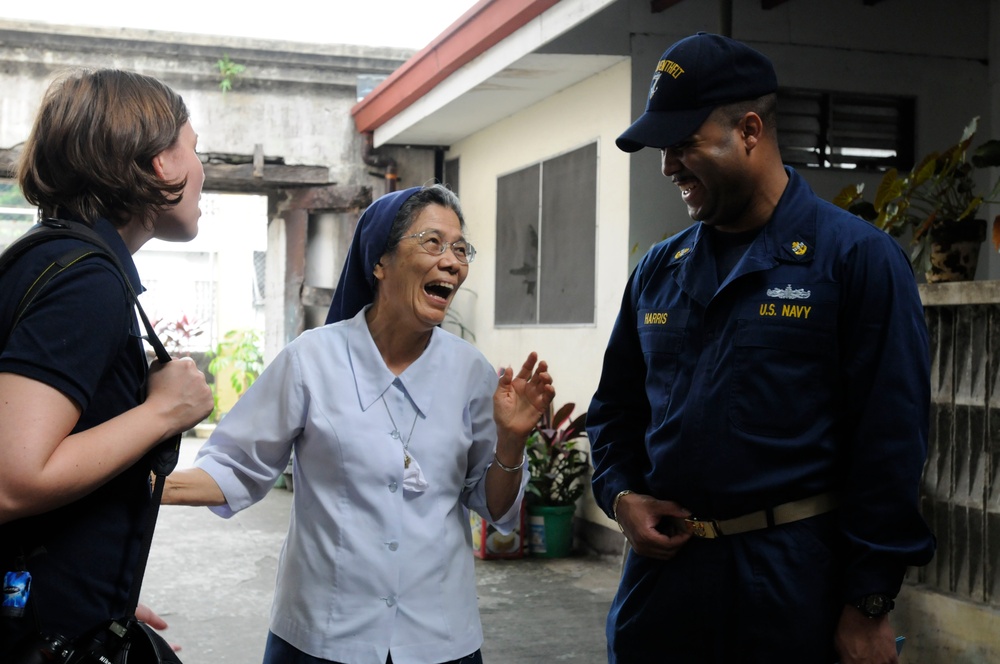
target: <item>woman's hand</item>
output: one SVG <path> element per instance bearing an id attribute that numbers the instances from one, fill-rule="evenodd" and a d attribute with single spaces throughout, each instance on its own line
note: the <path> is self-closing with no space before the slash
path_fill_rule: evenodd
<path id="1" fill-rule="evenodd" d="M 537 353 L 531 352 L 518 373 L 514 375 L 511 367 L 505 368 L 500 376 L 498 385 L 493 397 L 494 405 L 494 417 L 501 440 L 506 437 L 519 438 L 523 440 L 534 428 L 554 397 L 555 390 L 545 361 L 538 361 L 536 368 Z"/>
<path id="2" fill-rule="evenodd" d="M 525 442 L 528 435 L 534 428 L 554 397 L 555 391 L 545 361 L 539 361 L 536 368 L 537 353 L 531 352 L 518 373 L 514 376 L 512 368 L 508 367 L 501 372 L 498 385 L 494 394 L 494 420 L 497 426 L 496 460 L 512 470 L 504 470 L 496 464 L 491 465 L 486 478 L 487 506 L 494 520 L 500 519 L 510 509 L 517 497 L 521 486 L 522 474 L 528 471 L 523 467 Z"/>
<path id="3" fill-rule="evenodd" d="M 149 607 L 141 603 L 136 606 L 135 617 L 140 621 L 145 623 L 157 631 L 161 631 L 167 629 L 168 625 L 164 619 L 157 614 Z M 175 652 L 181 651 L 181 646 L 176 644 L 170 644 L 171 649 Z"/>
<path id="4" fill-rule="evenodd" d="M 210 414 L 214 407 L 214 397 L 204 375 L 197 367 L 191 358 L 177 358 L 166 364 L 155 361 L 150 365 L 149 380 L 149 391 L 145 404 L 163 418 L 163 424 L 166 428 L 165 437 L 186 431 L 201 421 Z"/>

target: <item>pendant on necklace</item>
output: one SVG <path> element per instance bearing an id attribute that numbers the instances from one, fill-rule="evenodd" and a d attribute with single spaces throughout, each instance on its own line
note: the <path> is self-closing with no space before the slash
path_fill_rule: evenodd
<path id="1" fill-rule="evenodd" d="M 409 455 L 408 454 L 404 454 L 404 468 L 408 469 L 410 465 L 411 459 Z"/>

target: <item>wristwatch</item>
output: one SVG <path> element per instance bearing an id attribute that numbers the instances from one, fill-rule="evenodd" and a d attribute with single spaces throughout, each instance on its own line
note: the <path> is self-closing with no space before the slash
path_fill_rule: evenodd
<path id="1" fill-rule="evenodd" d="M 893 599 L 886 595 L 877 593 L 864 596 L 850 603 L 868 618 L 875 618 L 880 617 L 890 612 L 894 607 L 895 603 Z"/>

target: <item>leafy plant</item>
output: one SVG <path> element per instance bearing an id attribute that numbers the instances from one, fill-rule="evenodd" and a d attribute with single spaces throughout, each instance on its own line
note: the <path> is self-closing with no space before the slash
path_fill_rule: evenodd
<path id="1" fill-rule="evenodd" d="M 969 149 L 978 127 L 978 115 L 965 128 L 960 141 L 941 152 L 932 152 L 917 163 L 910 172 L 901 174 L 894 168 L 884 174 L 872 201 L 864 200 L 864 183 L 845 187 L 834 200 L 835 204 L 858 215 L 894 236 L 900 236 L 908 229 L 913 229 L 911 263 L 918 268 L 928 269 L 932 234 L 949 226 L 973 219 L 982 204 L 998 202 L 996 198 L 1000 192 L 1000 179 L 985 193 L 976 193 L 975 170 L 1000 165 L 1000 140 L 988 140 L 969 154 Z M 1000 249 L 1000 215 L 993 221 L 993 243 L 995 249 Z"/>
<path id="2" fill-rule="evenodd" d="M 224 94 L 232 89 L 234 81 L 240 77 L 245 72 L 246 68 L 244 65 L 236 63 L 230 60 L 228 54 L 224 54 L 222 59 L 217 61 L 217 65 L 220 75 L 220 79 L 219 88 Z"/>
<path id="3" fill-rule="evenodd" d="M 576 447 L 576 441 L 585 437 L 585 413 L 570 421 L 575 404 L 566 402 L 555 414 L 551 403 L 526 442 L 530 479 L 527 488 L 529 504 L 548 506 L 572 505 L 581 497 L 586 488 L 585 477 L 590 468 L 588 453 Z"/>
<path id="4" fill-rule="evenodd" d="M 157 319 L 152 322 L 156 334 L 170 355 L 174 357 L 189 356 L 192 339 L 205 333 L 203 323 L 185 315 L 179 319 L 171 321 L 164 318 Z"/>
<path id="5" fill-rule="evenodd" d="M 222 414 L 219 408 L 218 379 L 223 372 L 230 370 L 229 383 L 237 398 L 245 392 L 260 375 L 264 367 L 264 362 L 260 334 L 257 330 L 231 330 L 225 334 L 214 350 L 212 359 L 207 368 L 216 378 L 213 388 L 215 408 L 209 418 L 217 422 Z"/>

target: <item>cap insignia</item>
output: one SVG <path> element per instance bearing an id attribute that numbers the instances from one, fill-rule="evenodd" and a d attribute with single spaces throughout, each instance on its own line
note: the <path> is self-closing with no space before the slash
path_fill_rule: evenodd
<path id="1" fill-rule="evenodd" d="M 678 79 L 685 70 L 674 61 L 666 59 L 661 59 L 658 63 L 656 71 L 658 73 L 663 72 L 675 79 Z"/>

